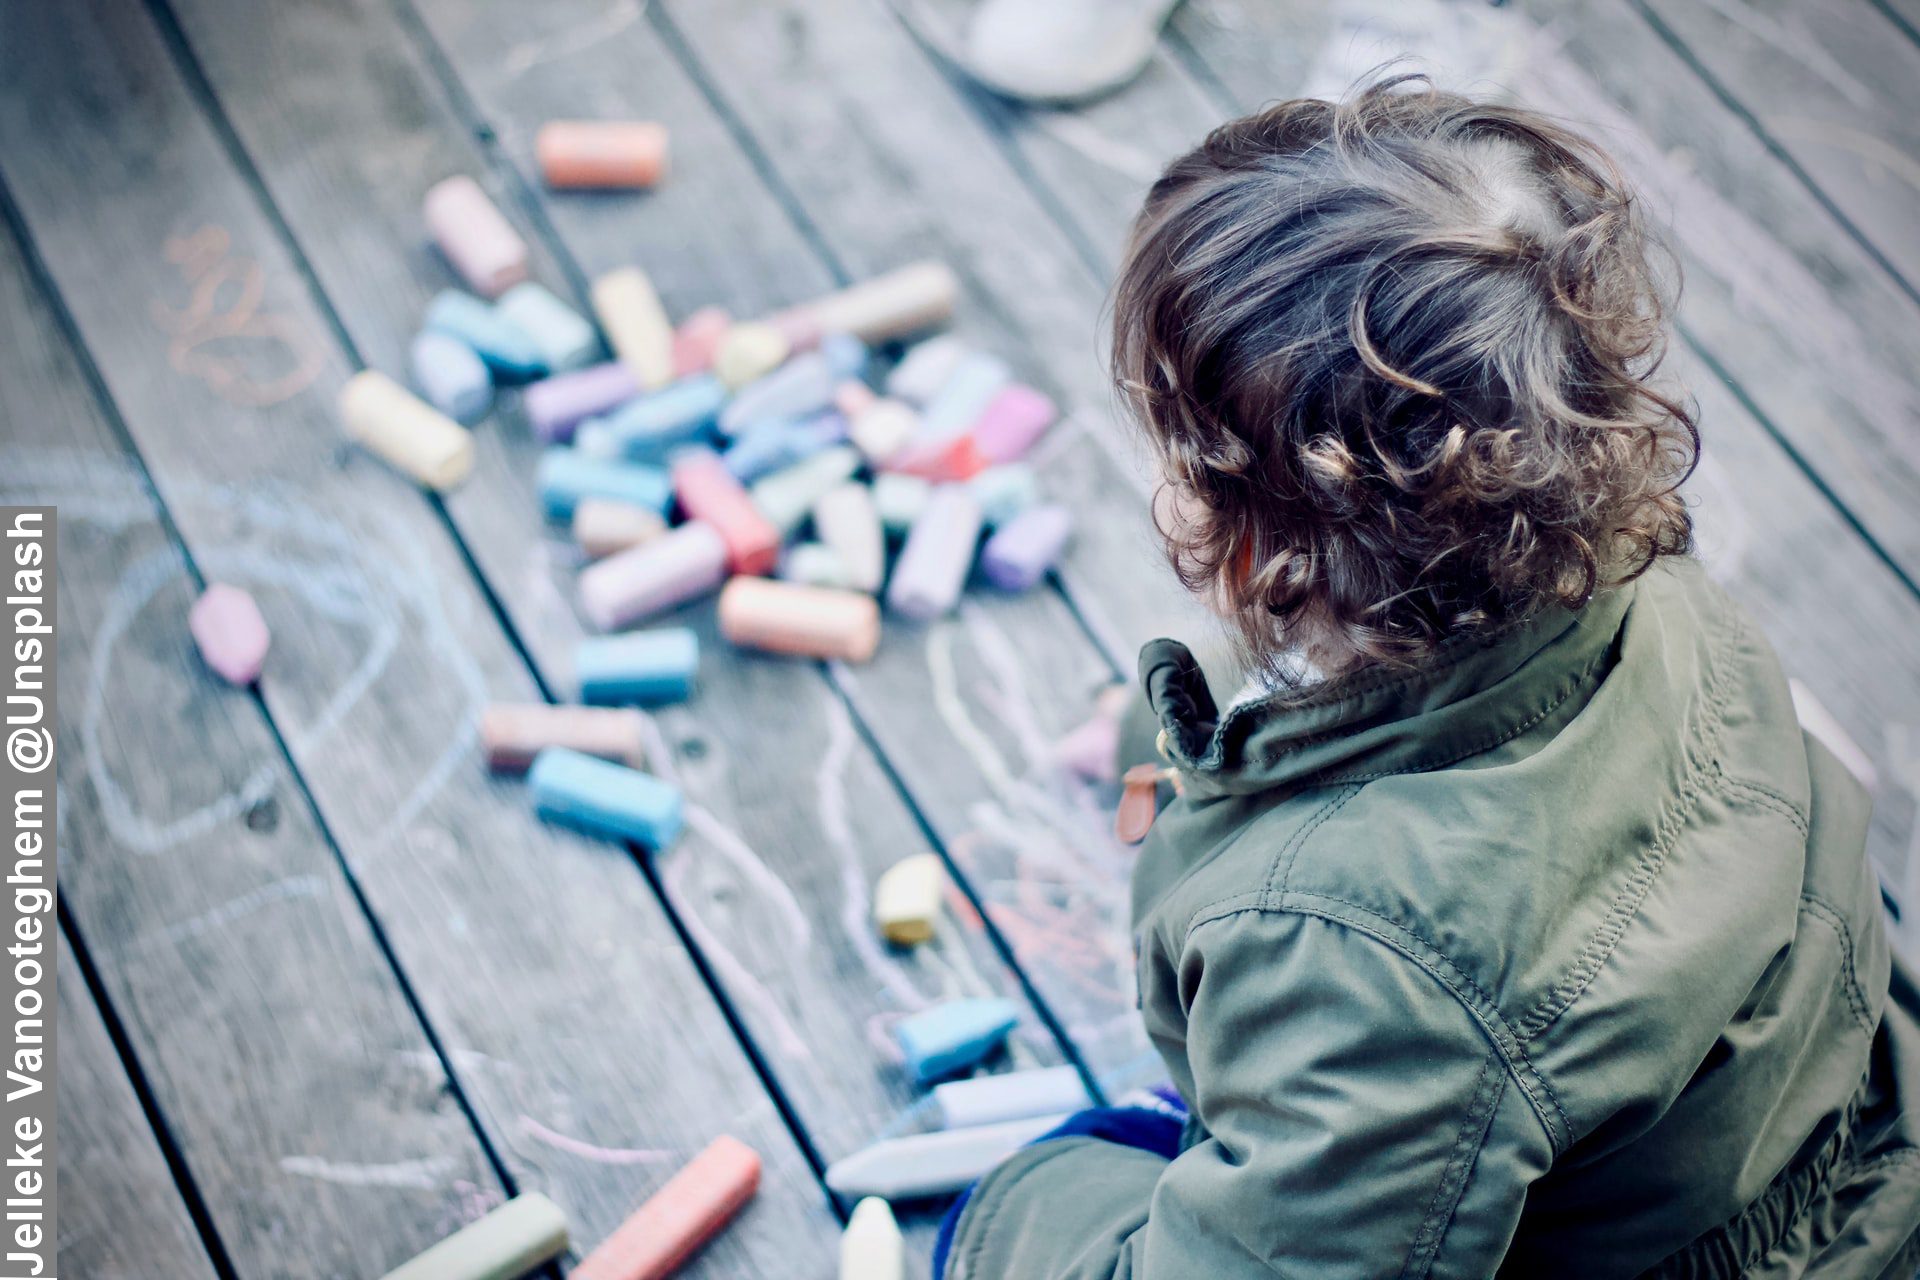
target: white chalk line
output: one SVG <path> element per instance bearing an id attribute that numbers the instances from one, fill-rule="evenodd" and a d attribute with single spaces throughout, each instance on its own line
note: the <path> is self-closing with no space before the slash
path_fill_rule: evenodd
<path id="1" fill-rule="evenodd" d="M 327 892 L 328 882 L 322 876 L 309 874 L 286 877 L 244 894 L 164 929 L 136 938 L 131 945 L 137 951 L 157 946 L 173 946 L 227 926 L 272 905 L 290 901 L 319 898 Z"/>
<path id="2" fill-rule="evenodd" d="M 438 1156 L 384 1163 L 339 1162 L 315 1156 L 298 1155 L 282 1157 L 278 1163 L 282 1171 L 297 1176 L 348 1186 L 372 1186 L 435 1191 L 442 1186 L 445 1178 L 460 1167 L 460 1162 L 450 1156 Z"/>

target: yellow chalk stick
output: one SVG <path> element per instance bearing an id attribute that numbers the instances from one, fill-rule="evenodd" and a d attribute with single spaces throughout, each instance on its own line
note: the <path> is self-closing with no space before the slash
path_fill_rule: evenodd
<path id="1" fill-rule="evenodd" d="M 938 855 L 928 853 L 910 857 L 892 866 L 877 882 L 873 896 L 873 913 L 876 925 L 889 942 L 905 945 L 922 943 L 932 938 L 941 905 L 944 869 Z"/>

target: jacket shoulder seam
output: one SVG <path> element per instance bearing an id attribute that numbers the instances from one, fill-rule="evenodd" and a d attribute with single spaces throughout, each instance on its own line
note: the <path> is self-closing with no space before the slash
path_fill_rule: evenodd
<path id="1" fill-rule="evenodd" d="M 1817 894 L 1807 892 L 1800 895 L 1800 901 L 1814 917 L 1823 921 L 1836 935 L 1844 967 L 1844 986 L 1850 1010 L 1861 1029 L 1870 1037 L 1874 1034 L 1874 1021 L 1857 975 L 1855 947 L 1852 931 L 1843 913 Z"/>
<path id="2" fill-rule="evenodd" d="M 1498 1049 L 1490 1048 L 1481 1066 L 1470 1103 L 1424 1219 L 1416 1234 L 1402 1269 L 1403 1280 L 1423 1280 L 1428 1276 L 1449 1229 L 1486 1139 L 1492 1117 L 1504 1092 L 1505 1074 L 1500 1067 Z"/>
<path id="3" fill-rule="evenodd" d="M 1745 793 L 1752 802 L 1761 807 L 1784 817 L 1804 836 L 1810 833 L 1808 817 L 1784 795 L 1777 790 L 1755 781 L 1723 773 L 1723 785 L 1729 789 Z"/>
<path id="4" fill-rule="evenodd" d="M 1222 908 L 1212 915 L 1194 920 L 1185 941 L 1201 926 L 1236 915 L 1250 913 L 1315 917 L 1339 924 L 1367 936 L 1400 955 L 1440 983 L 1482 1031 L 1534 1111 L 1556 1158 L 1571 1142 L 1571 1122 L 1550 1082 L 1531 1060 L 1522 1041 L 1487 992 L 1438 947 L 1412 929 L 1361 904 L 1311 891 L 1289 890 L 1280 901 L 1243 902 Z"/>

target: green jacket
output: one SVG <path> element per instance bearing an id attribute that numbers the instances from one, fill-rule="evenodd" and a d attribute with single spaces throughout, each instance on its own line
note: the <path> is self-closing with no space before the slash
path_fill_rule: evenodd
<path id="1" fill-rule="evenodd" d="M 1140 663 L 1163 754 L 1181 778 L 1143 847 L 1133 885 L 1138 988 L 1147 1029 L 1194 1114 L 1177 1160 L 1080 1137 L 1020 1152 L 982 1182 L 961 1220 L 946 1273 L 957 1280 L 1442 1276 L 1900 1276 L 1920 1268 L 1920 1085 L 1920 999 L 1890 965 L 1876 884 L 1862 855 L 1869 808 L 1862 788 L 1799 727 L 1778 662 L 1749 620 L 1689 562 L 1673 562 L 1573 613 L 1558 611 L 1449 646 L 1421 670 L 1363 673 L 1308 694 L 1238 705 L 1222 718 L 1188 650 L 1167 640 L 1148 645 Z"/>

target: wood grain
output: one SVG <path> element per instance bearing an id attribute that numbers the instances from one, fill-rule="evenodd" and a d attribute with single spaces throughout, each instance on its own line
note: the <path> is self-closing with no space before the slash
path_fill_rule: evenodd
<path id="1" fill-rule="evenodd" d="M 57 1265 L 69 1274 L 97 1280 L 141 1280 L 158 1274 L 185 1280 L 210 1280 L 215 1273 L 64 935 L 58 941 L 57 1169 L 60 1235 L 57 1243 Z"/>
<path id="2" fill-rule="evenodd" d="M 256 701 L 215 681 L 203 668 L 184 627 L 196 586 L 143 481 L 108 427 L 9 237 L 0 238 L 0 418 L 36 429 L 4 441 L 0 498 L 54 503 L 59 511 L 61 899 L 92 941 L 92 958 L 170 1129 L 242 1276 L 375 1274 L 429 1243 L 471 1193 L 496 1195 L 500 1186 L 327 843 L 302 782 L 286 765 Z M 62 1225 L 81 1253 L 113 1266 L 130 1241 L 94 1239 L 104 1224 L 81 1204 L 113 1205 L 117 1189 L 138 1178 L 145 1214 L 158 1211 L 137 1144 L 122 1173 L 63 1201 Z M 95 1132 L 83 1125 L 72 1133 L 81 1177 L 101 1164 Z M 198 490 L 179 497 L 202 512 L 222 512 L 218 499 Z M 62 999 L 85 1000 L 84 984 L 62 975 Z M 207 565 L 229 574 L 238 566 L 212 546 Z M 280 601 L 254 578 L 270 611 Z M 73 1065 L 62 1048 L 62 1087 Z"/>
<path id="3" fill-rule="evenodd" d="M 6 176 L 172 514 L 206 571 L 255 589 L 276 635 L 264 698 L 488 1131 L 520 1186 L 544 1190 L 567 1207 L 582 1245 L 599 1240 L 680 1162 L 726 1130 L 763 1152 L 767 1175 L 756 1205 L 701 1258 L 700 1275 L 788 1275 L 794 1256 L 825 1256 L 835 1229 L 819 1186 L 687 953 L 627 853 L 538 824 L 519 783 L 488 779 L 473 744 L 473 717 L 484 700 L 532 697 L 533 684 L 432 507 L 372 460 L 341 447 L 331 401 L 348 367 L 273 229 L 189 96 L 144 14 L 125 5 L 9 10 L 3 56 L 11 83 L 33 86 L 0 108 Z M 190 295 L 165 248 L 212 226 L 225 235 L 228 255 L 257 267 L 258 311 L 309 337 L 323 357 L 311 387 L 267 411 L 231 404 L 211 381 L 175 371 L 152 310 Z M 388 1196 L 387 1214 L 310 1215 L 331 1236 L 294 1265 L 375 1274 L 444 1229 L 456 1178 L 474 1185 L 461 1213 L 483 1209 L 493 1187 L 457 1168 L 436 1181 L 433 1202 Z M 331 1090 L 309 1080 L 307 1108 L 330 1104 L 343 1117 L 371 1104 L 351 1083 L 373 1069 L 386 1089 L 444 1100 L 437 1065 L 383 1042 L 349 1017 L 321 1028 L 366 1064 Z M 405 1138 L 395 1123 L 334 1124 L 319 1149 L 292 1152 L 325 1175 Z M 302 965 L 298 946 L 232 964 L 235 975 Z M 173 679 L 134 706 L 142 716 L 162 715 Z M 228 1051 L 210 1078 L 251 1070 L 245 1051 Z M 278 1246 L 245 1218 L 235 1232 L 263 1252 Z M 271 1189 L 288 1178 L 256 1169 L 253 1181 Z M 233 1122 L 271 1130 L 270 1117 L 240 1116 Z M 149 752 L 136 724 L 125 749 Z M 272 1019 L 259 1018 L 253 1034 L 274 1038 Z M 295 997 L 281 1016 L 308 1017 Z"/>

